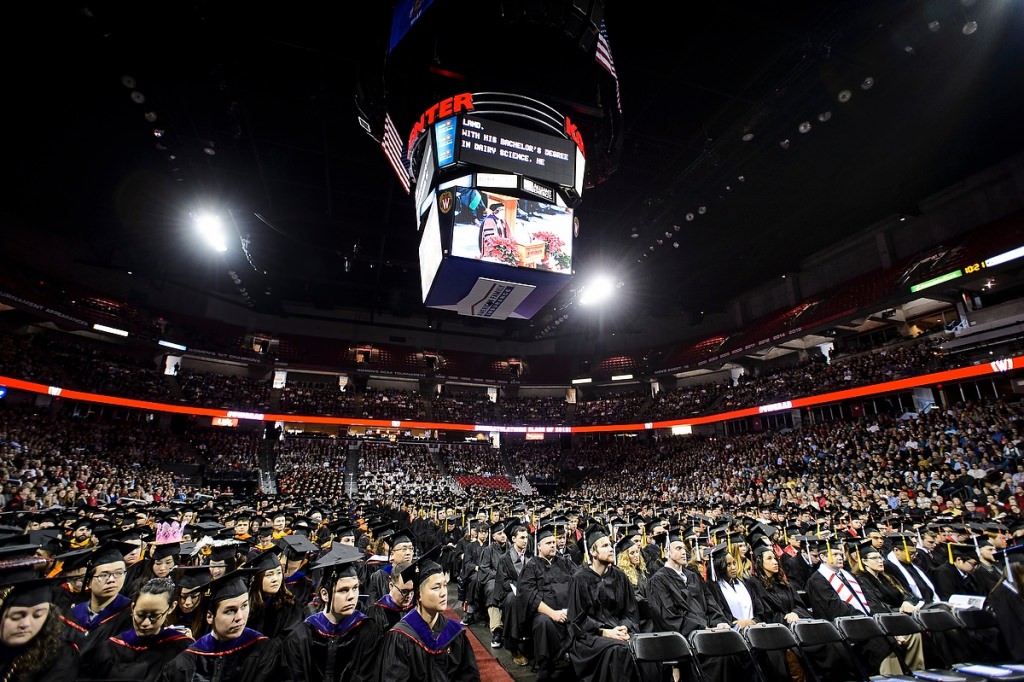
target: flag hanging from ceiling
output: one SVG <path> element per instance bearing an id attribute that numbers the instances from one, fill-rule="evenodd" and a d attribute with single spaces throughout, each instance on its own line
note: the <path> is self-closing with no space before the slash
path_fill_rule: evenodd
<path id="1" fill-rule="evenodd" d="M 620 86 L 613 60 L 605 22 L 602 19 L 599 29 L 595 59 L 614 78 L 616 89 L 617 107 L 620 113 L 622 112 Z"/>
<path id="2" fill-rule="evenodd" d="M 411 192 L 411 173 L 404 152 L 404 146 L 401 138 L 391 118 L 390 113 L 386 113 L 384 125 L 384 131 L 381 142 L 382 149 L 407 194 Z"/>

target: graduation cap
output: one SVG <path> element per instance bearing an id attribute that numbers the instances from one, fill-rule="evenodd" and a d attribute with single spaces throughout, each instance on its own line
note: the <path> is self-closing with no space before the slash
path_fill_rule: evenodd
<path id="1" fill-rule="evenodd" d="M 617 542 L 615 546 L 615 552 L 616 556 L 628 550 L 637 544 L 633 535 L 626 535 Z"/>
<path id="2" fill-rule="evenodd" d="M 598 541 L 605 537 L 609 537 L 610 534 L 604 525 L 595 524 L 588 527 L 585 533 L 586 543 L 588 549 L 593 547 Z"/>
<path id="3" fill-rule="evenodd" d="M 350 521 L 346 520 L 335 522 L 335 523 L 329 526 L 332 534 L 339 538 L 349 537 L 350 536 L 355 537 L 355 527 Z"/>
<path id="4" fill-rule="evenodd" d="M 1016 545 L 994 552 L 996 558 L 1003 558 L 1009 563 L 1024 563 L 1024 545 Z"/>
<path id="5" fill-rule="evenodd" d="M 499 521 L 494 523 L 489 526 L 489 531 L 492 536 L 497 533 L 506 533 L 506 521 Z"/>
<path id="6" fill-rule="evenodd" d="M 407 544 L 414 545 L 414 540 L 410 531 L 402 529 L 397 531 L 390 536 L 387 542 L 392 551 L 398 544 Z"/>
<path id="7" fill-rule="evenodd" d="M 971 544 L 955 543 L 951 542 L 947 544 L 947 555 L 949 559 L 949 563 L 953 563 L 956 558 L 965 561 L 973 559 L 977 559 L 976 548 Z"/>
<path id="8" fill-rule="evenodd" d="M 401 574 L 402 579 L 413 583 L 414 590 L 418 592 L 418 588 L 422 582 L 431 576 L 439 573 L 443 573 L 443 568 L 435 561 L 441 556 L 441 546 L 437 545 L 412 562 Z"/>
<path id="9" fill-rule="evenodd" d="M 337 544 L 332 546 L 331 550 L 326 554 L 320 557 L 312 566 L 312 570 L 322 570 L 321 584 L 330 583 L 332 579 L 347 577 L 358 577 L 358 565 L 365 560 L 365 554 L 360 550 L 354 547 Z"/>
<path id="10" fill-rule="evenodd" d="M 177 557 L 181 552 L 181 542 L 170 542 L 155 545 L 152 557 L 155 562 L 169 557 Z"/>
<path id="11" fill-rule="evenodd" d="M 269 548 L 252 556 L 244 565 L 245 568 L 251 568 L 261 572 L 270 570 L 281 567 L 280 557 L 282 553 L 282 549 L 278 545 L 274 545 Z"/>
<path id="12" fill-rule="evenodd" d="M 208 566 L 184 566 L 176 569 L 174 576 L 174 582 L 179 588 L 186 589 L 193 589 L 205 586 L 211 582 L 212 577 Z"/>
<path id="13" fill-rule="evenodd" d="M 3 598 L 2 605 L 4 609 L 12 606 L 29 607 L 53 601 L 53 585 L 56 579 L 41 577 L 36 568 L 41 563 L 45 563 L 45 559 L 33 558 L 22 562 L 15 563 L 0 569 L 0 588 L 6 589 L 10 587 L 10 592 Z"/>
<path id="14" fill-rule="evenodd" d="M 70 571 L 86 567 L 90 560 L 93 551 L 92 547 L 68 551 L 54 556 L 54 560 L 61 562 L 61 572 L 65 574 Z"/>
<path id="15" fill-rule="evenodd" d="M 240 541 L 232 540 L 227 541 L 215 541 L 210 550 L 209 561 L 222 561 L 226 562 L 234 559 L 239 552 L 244 543 Z"/>
<path id="16" fill-rule="evenodd" d="M 248 586 L 257 570 L 250 568 L 239 568 L 207 583 L 205 594 L 209 604 L 214 605 L 222 601 L 248 594 Z"/>
<path id="17" fill-rule="evenodd" d="M 564 534 L 564 527 L 561 527 L 561 524 L 548 523 L 537 529 L 536 535 L 535 539 L 537 543 L 550 537 L 557 537 L 559 535 Z"/>
<path id="18" fill-rule="evenodd" d="M 294 561 L 300 560 L 310 553 L 318 552 L 320 548 L 309 540 L 307 536 L 300 534 L 292 534 L 284 537 L 276 543 L 283 551 L 287 559 Z"/>
<path id="19" fill-rule="evenodd" d="M 114 540 L 111 540 L 104 543 L 95 549 L 91 558 L 88 564 L 90 568 L 100 565 L 119 562 L 123 562 L 126 555 L 137 549 L 136 545 L 126 543 Z"/>

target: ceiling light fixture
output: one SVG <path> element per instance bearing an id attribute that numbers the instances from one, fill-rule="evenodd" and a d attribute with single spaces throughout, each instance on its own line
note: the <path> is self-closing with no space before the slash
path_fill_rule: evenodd
<path id="1" fill-rule="evenodd" d="M 690 212 L 686 214 L 686 220 L 689 221 L 693 221 L 694 219 L 694 214 L 691 212 Z"/>
<path id="2" fill-rule="evenodd" d="M 841 103 L 845 103 L 849 102 L 852 97 L 852 93 L 849 89 L 845 89 L 838 92 L 837 100 Z"/>
<path id="3" fill-rule="evenodd" d="M 970 20 L 963 25 L 962 30 L 963 35 L 967 36 L 972 35 L 977 31 L 978 25 L 976 21 Z"/>
<path id="4" fill-rule="evenodd" d="M 812 126 L 810 122 L 805 121 L 798 125 L 798 130 L 801 134 L 805 134 L 810 131 Z"/>
<path id="5" fill-rule="evenodd" d="M 929 22 L 928 27 L 930 31 L 934 33 L 939 31 L 941 27 L 940 21 L 936 20 L 932 20 L 934 21 Z"/>
<path id="6" fill-rule="evenodd" d="M 784 149 L 788 149 L 790 146 L 790 141 L 787 137 L 787 139 L 784 139 L 779 142 L 781 148 Z"/>
<path id="7" fill-rule="evenodd" d="M 749 142 L 749 141 L 753 140 L 754 136 L 753 134 L 748 132 L 743 135 L 741 139 L 745 142 Z"/>
<path id="8" fill-rule="evenodd" d="M 701 216 L 705 214 L 707 210 L 706 206 L 701 206 L 698 208 L 698 212 Z"/>
<path id="9" fill-rule="evenodd" d="M 131 76 L 126 74 L 121 77 L 121 82 L 123 86 L 130 89 L 134 89 L 137 85 L 136 80 Z"/>
<path id="10" fill-rule="evenodd" d="M 874 78 L 869 76 L 862 81 L 860 85 L 861 89 L 866 91 L 872 88 L 874 84 Z"/>
<path id="11" fill-rule="evenodd" d="M 826 110 L 822 112 L 817 116 L 817 120 L 822 123 L 828 122 L 832 116 L 831 111 Z"/>

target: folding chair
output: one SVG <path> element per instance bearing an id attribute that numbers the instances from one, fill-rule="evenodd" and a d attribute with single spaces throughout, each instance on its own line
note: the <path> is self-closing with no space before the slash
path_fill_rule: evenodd
<path id="1" fill-rule="evenodd" d="M 969 679 L 999 679 L 1016 682 L 1024 681 L 1022 674 L 1005 669 L 992 669 L 985 672 L 985 668 L 976 666 L 970 667 L 961 661 L 951 660 L 942 660 L 940 667 L 929 667 L 926 672 L 933 673 L 956 674 L 965 676 Z M 923 637 L 927 636 L 927 630 L 919 619 L 903 613 L 889 613 L 887 614 L 875 614 L 874 618 L 879 624 L 884 633 L 891 636 L 902 636 L 921 633 Z M 947 621 L 946 627 L 957 624 L 952 612 L 944 612 L 954 620 L 952 624 Z M 955 627 L 948 632 L 955 632 Z M 936 620 L 943 618 L 939 616 Z"/>
<path id="2" fill-rule="evenodd" d="M 691 668 L 697 680 L 703 682 L 703 675 L 694 657 L 693 652 L 687 640 L 681 633 L 674 631 L 658 631 L 660 632 L 640 633 L 630 638 L 630 646 L 634 659 L 639 663 L 656 663 L 661 666 L 678 667 L 682 668 L 687 666 Z"/>
<path id="3" fill-rule="evenodd" d="M 746 672 L 748 677 L 751 672 L 760 680 L 765 679 L 759 665 L 750 651 L 746 641 L 740 633 L 731 629 L 703 629 L 692 632 L 689 639 L 691 647 L 704 674 L 704 679 L 736 679 L 741 671 Z M 716 674 L 710 673 L 708 669 L 720 671 Z"/>
<path id="4" fill-rule="evenodd" d="M 746 640 L 752 655 L 756 658 L 765 679 L 769 682 L 790 682 L 790 674 L 785 665 L 785 659 L 773 663 L 770 659 L 771 654 L 778 653 L 784 657 L 787 652 L 792 652 L 812 682 L 822 682 L 813 667 L 806 660 L 804 654 L 790 629 L 781 623 L 757 623 L 743 629 L 742 634 Z"/>
<path id="5" fill-rule="evenodd" d="M 1011 657 L 1000 627 L 994 613 L 986 609 L 970 608 L 955 609 L 955 614 L 961 622 L 968 637 L 975 660 L 985 663 L 996 663 L 1009 661 Z"/>
<path id="6" fill-rule="evenodd" d="M 967 634 L 963 624 L 951 610 L 944 608 L 935 607 L 919 610 L 913 614 L 913 618 L 922 626 L 924 636 L 926 640 L 925 658 L 934 657 L 942 667 L 950 667 L 955 663 L 962 661 L 969 660 Z"/>
<path id="7" fill-rule="evenodd" d="M 844 636 L 831 621 L 822 619 L 798 620 L 791 625 L 791 629 L 806 660 L 810 663 L 813 674 L 816 679 L 830 682 L 849 679 L 869 682 L 871 675 L 864 667 L 858 656 Z M 828 665 L 820 661 L 819 652 L 826 647 L 831 655 Z"/>

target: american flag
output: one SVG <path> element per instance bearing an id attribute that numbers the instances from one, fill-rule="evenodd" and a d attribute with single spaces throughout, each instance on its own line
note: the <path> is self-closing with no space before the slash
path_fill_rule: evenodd
<path id="1" fill-rule="evenodd" d="M 599 29 L 595 59 L 602 67 L 608 71 L 615 81 L 616 90 L 617 106 L 620 113 L 622 112 L 620 86 L 613 60 L 605 22 L 602 20 Z"/>
<path id="2" fill-rule="evenodd" d="M 401 138 L 388 112 L 385 117 L 383 136 L 381 142 L 382 149 L 407 194 L 411 192 L 411 174 L 403 152 L 404 148 Z"/>

